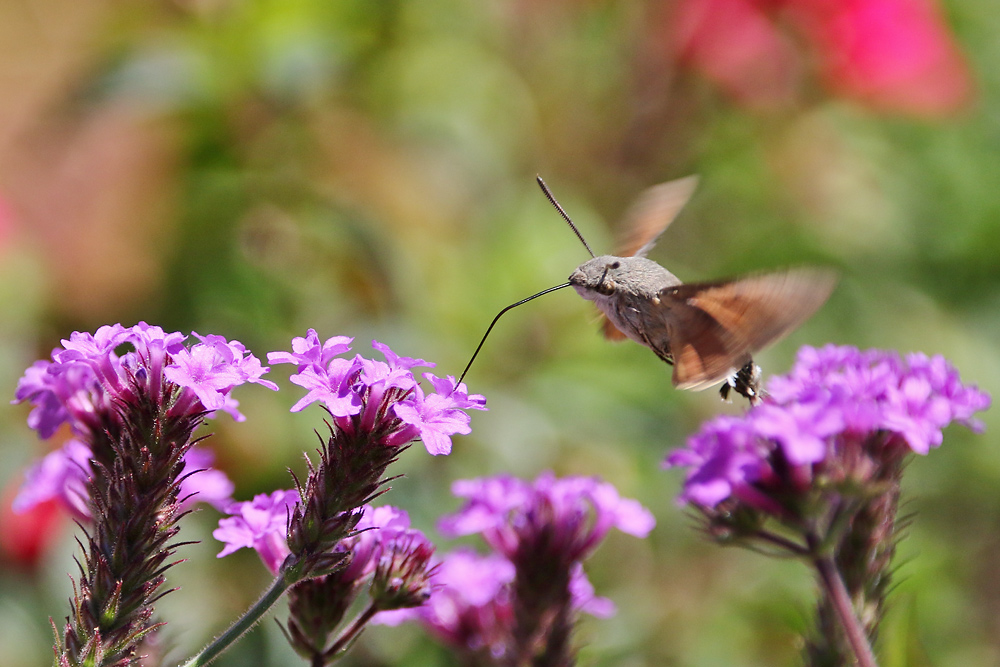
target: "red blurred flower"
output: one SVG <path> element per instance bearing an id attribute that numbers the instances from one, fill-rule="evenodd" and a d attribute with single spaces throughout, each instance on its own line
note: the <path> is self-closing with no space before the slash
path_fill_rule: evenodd
<path id="1" fill-rule="evenodd" d="M 854 99 L 881 111 L 906 113 L 926 117 L 939 117 L 959 110 L 972 98 L 972 83 L 968 68 L 933 0 L 682 0 L 674 17 L 676 57 L 696 68 L 741 103 L 756 107 L 792 99 L 797 91 L 798 70 L 802 62 L 815 62 L 820 76 L 832 93 Z M 793 36 L 805 42 L 801 49 L 793 48 Z"/>
<path id="2" fill-rule="evenodd" d="M 0 254 L 6 251 L 10 244 L 13 230 L 15 223 L 15 217 L 12 209 L 8 201 L 0 193 Z"/>
<path id="3" fill-rule="evenodd" d="M 27 570 L 34 570 L 50 546 L 58 537 L 65 522 L 66 513 L 58 498 L 51 498 L 35 505 L 25 512 L 15 513 L 12 509 L 13 498 L 17 492 L 17 484 L 11 484 L 0 497 L 0 557 L 2 561 Z"/>

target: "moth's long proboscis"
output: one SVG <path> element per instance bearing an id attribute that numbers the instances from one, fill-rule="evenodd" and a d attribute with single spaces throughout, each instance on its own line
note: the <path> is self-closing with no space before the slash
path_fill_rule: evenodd
<path id="1" fill-rule="evenodd" d="M 461 384 L 493 328 L 502 315 L 508 311 L 531 300 L 557 290 L 568 287 L 572 284 L 568 282 L 544 290 L 508 306 L 502 309 L 495 317 L 487 329 L 483 337 L 462 373 L 457 384 Z"/>
<path id="2" fill-rule="evenodd" d="M 568 215 L 555 198 L 543 180 L 540 176 L 536 176 L 536 180 L 546 197 L 568 224 L 592 257 L 596 256 L 582 235 Z"/>

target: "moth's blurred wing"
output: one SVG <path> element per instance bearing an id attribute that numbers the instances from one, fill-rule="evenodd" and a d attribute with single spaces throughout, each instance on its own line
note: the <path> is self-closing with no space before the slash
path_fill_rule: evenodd
<path id="1" fill-rule="evenodd" d="M 654 186 L 642 192 L 626 213 L 622 225 L 622 234 L 614 256 L 623 257 L 636 256 L 645 257 L 655 245 L 659 237 L 674 220 L 693 194 L 698 182 L 698 176 L 690 176 Z M 622 341 L 628 337 L 604 316 L 602 324 L 602 331 L 605 338 L 612 341 Z"/>
<path id="2" fill-rule="evenodd" d="M 605 339 L 615 342 L 623 341 L 628 337 L 618 329 L 606 316 L 602 314 L 602 321 L 601 328 Z"/>
<path id="3" fill-rule="evenodd" d="M 652 249 L 659 237 L 674 220 L 693 194 L 698 182 L 697 176 L 690 176 L 654 186 L 644 191 L 626 213 L 621 227 L 622 233 L 615 255 L 621 257 L 635 256 L 644 257 Z"/>
<path id="4" fill-rule="evenodd" d="M 716 320 L 700 309 L 685 305 L 679 305 L 672 309 L 669 331 L 669 356 L 674 366 L 672 382 L 680 389 L 701 390 L 725 379 L 748 361 L 750 354 L 733 346 L 726 332 Z"/>
<path id="5" fill-rule="evenodd" d="M 826 301 L 836 284 L 836 274 L 831 271 L 812 269 L 794 269 L 789 271 L 751 276 L 731 281 L 703 284 L 685 284 L 665 289 L 660 300 L 671 312 L 670 350 L 675 363 L 673 380 L 676 387 L 688 389 L 703 389 L 722 380 L 750 360 L 750 355 L 776 341 L 798 327 Z"/>

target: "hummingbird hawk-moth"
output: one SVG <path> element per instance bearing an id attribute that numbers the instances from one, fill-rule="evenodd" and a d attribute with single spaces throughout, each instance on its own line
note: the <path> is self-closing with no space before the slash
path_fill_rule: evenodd
<path id="1" fill-rule="evenodd" d="M 610 340 L 630 339 L 651 349 L 658 357 L 673 366 L 673 384 L 681 389 L 701 390 L 730 378 L 731 385 L 754 401 L 758 379 L 751 355 L 797 328 L 827 300 L 836 282 L 836 273 L 825 269 L 801 268 L 701 283 L 684 283 L 663 267 L 646 256 L 695 191 L 697 177 L 689 177 L 657 185 L 644 192 L 626 214 L 622 239 L 615 255 L 595 256 L 582 235 L 539 177 L 540 187 L 592 256 L 571 274 L 567 283 L 548 289 L 505 308 L 494 319 L 462 375 L 463 379 L 497 320 L 508 310 L 549 292 L 571 286 L 585 299 L 593 301 L 604 317 L 603 333 Z"/>
<path id="2" fill-rule="evenodd" d="M 654 186 L 642 194 L 625 217 L 623 240 L 615 255 L 596 256 L 580 265 L 569 277 L 569 282 L 582 297 L 595 303 L 604 316 L 603 331 L 608 340 L 630 339 L 651 349 L 660 358 L 673 366 L 673 384 L 681 389 L 702 390 L 728 378 L 752 361 L 751 355 L 796 329 L 827 300 L 836 282 L 836 275 L 829 270 L 801 268 L 708 282 L 682 283 L 675 275 L 646 256 L 692 195 L 698 179 L 690 177 Z"/>

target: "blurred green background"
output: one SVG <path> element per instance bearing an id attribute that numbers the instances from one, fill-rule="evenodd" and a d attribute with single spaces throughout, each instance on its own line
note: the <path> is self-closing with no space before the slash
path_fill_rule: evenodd
<path id="1" fill-rule="evenodd" d="M 767 374 L 787 371 L 799 345 L 834 343 L 942 354 L 994 397 L 1000 388 L 1000 18 L 993 0 L 950 0 L 935 10 L 921 0 L 867 0 L 902 12 L 917 7 L 913 58 L 896 38 L 830 31 L 816 0 L 686 0 L 682 2 L 583 0 L 185 0 L 133 3 L 87 0 L 0 0 L 0 384 L 11 397 L 19 375 L 72 331 L 139 320 L 238 339 L 262 358 L 313 326 L 322 336 L 351 335 L 363 354 L 373 336 L 401 354 L 435 360 L 440 374 L 459 374 L 492 316 L 503 306 L 561 281 L 588 256 L 533 183 L 541 173 L 597 252 L 613 249 L 616 221 L 636 194 L 655 183 L 697 172 L 701 189 L 652 255 L 686 281 L 797 264 L 834 265 L 844 276 L 828 305 L 795 334 L 758 357 Z M 814 584 L 806 567 L 704 542 L 675 503 L 681 473 L 660 471 L 662 456 L 712 415 L 743 408 L 721 404 L 715 391 L 688 394 L 671 389 L 669 368 L 640 346 L 602 341 L 591 306 L 567 289 L 513 311 L 500 322 L 467 378 L 470 389 L 488 396 L 490 412 L 473 414 L 473 435 L 456 438 L 452 456 L 432 458 L 417 446 L 403 456 L 388 502 L 402 506 L 433 536 L 434 518 L 457 507 L 447 490 L 454 479 L 506 472 L 533 477 L 542 470 L 602 476 L 652 509 L 660 522 L 649 540 L 613 535 L 587 566 L 598 591 L 620 606 L 616 618 L 579 624 L 580 662 L 595 665 L 793 665 L 798 661 L 798 634 L 809 626 Z M 911 462 L 905 481 L 913 523 L 900 547 L 898 577 L 881 645 L 885 665 L 1000 665 L 1000 423 L 992 412 L 982 437 L 953 427 L 941 448 Z M 202 542 L 185 548 L 168 584 L 182 587 L 159 604 L 169 656 L 178 661 L 228 625 L 259 594 L 268 577 L 252 552 L 215 560 L 215 511 L 207 507 L 187 522 L 180 536 Z M 301 451 L 313 449 L 322 411 L 287 412 L 300 395 L 280 366 L 270 376 L 284 387 L 276 394 L 251 385 L 236 392 L 248 421 L 214 420 L 210 444 L 243 498 L 291 484 L 285 468 L 302 470 Z M 52 644 L 47 619 L 67 616 L 76 527 L 64 521 L 37 558 L 6 555 L 0 575 L 0 643 L 5 667 L 48 663 Z M 449 656 L 414 627 L 370 629 L 345 665 L 449 665 Z M 25 426 L 28 407 L 0 407 L 0 482 L 7 507 L 27 464 L 47 450 Z M 221 665 L 298 664 L 270 620 L 217 662 Z M 862 52 L 878 44 L 917 68 L 894 79 Z M 865 1 L 843 0 L 863 18 Z M 907 22 L 870 23 L 902 32 Z"/>

